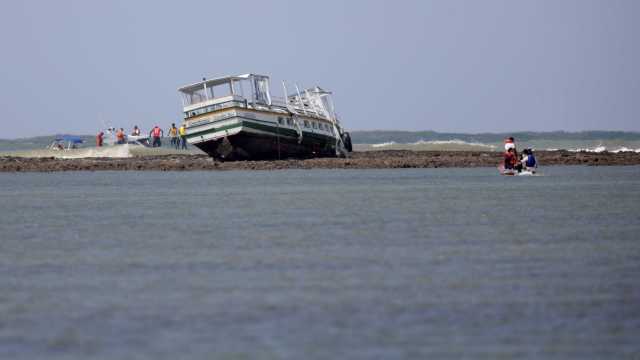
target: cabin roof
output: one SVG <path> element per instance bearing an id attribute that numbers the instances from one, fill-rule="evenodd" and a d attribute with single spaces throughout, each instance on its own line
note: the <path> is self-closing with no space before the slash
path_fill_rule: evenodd
<path id="1" fill-rule="evenodd" d="M 332 94 L 332 92 L 325 90 L 318 86 L 316 86 L 311 88 L 310 88 L 306 90 L 312 93 L 321 94 Z"/>
<path id="2" fill-rule="evenodd" d="M 227 83 L 231 80 L 244 80 L 248 79 L 252 76 L 261 77 L 269 77 L 265 75 L 254 74 L 248 73 L 249 74 L 233 75 L 209 79 L 204 78 L 205 80 L 195 83 L 183 86 L 178 89 L 178 91 L 185 92 L 191 92 L 202 89 L 205 83 L 207 87 L 210 87 Z"/>
<path id="3" fill-rule="evenodd" d="M 79 144 L 84 142 L 84 141 L 81 137 L 73 135 L 56 135 L 55 140 L 57 142 L 63 141 L 68 142 L 70 142 L 74 144 Z"/>

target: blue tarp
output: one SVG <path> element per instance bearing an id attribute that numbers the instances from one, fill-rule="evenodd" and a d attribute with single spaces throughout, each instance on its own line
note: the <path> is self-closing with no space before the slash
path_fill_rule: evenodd
<path id="1" fill-rule="evenodd" d="M 56 135 L 55 141 L 60 141 L 69 142 L 73 144 L 79 144 L 84 142 L 82 138 L 78 136 L 70 135 L 58 135 L 57 137 Z"/>

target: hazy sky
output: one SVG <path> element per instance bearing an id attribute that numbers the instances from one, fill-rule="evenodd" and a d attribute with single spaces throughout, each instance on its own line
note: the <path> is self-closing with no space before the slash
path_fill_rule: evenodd
<path id="1" fill-rule="evenodd" d="M 272 93 L 281 97 L 281 78 L 308 87 L 317 84 L 334 92 L 336 106 L 344 124 L 352 130 L 375 129 L 429 130 L 466 132 L 532 130 L 586 130 L 595 129 L 640 130 L 640 0 L 592 0 L 346 1 L 157 1 L 24 0 L 3 2 L 0 6 L 0 99 L 0 139 L 57 133 L 95 133 L 104 123 L 129 129 L 136 123 L 146 129 L 157 123 L 165 127 L 182 119 L 177 87 L 209 77 L 251 72 L 272 75 Z"/>

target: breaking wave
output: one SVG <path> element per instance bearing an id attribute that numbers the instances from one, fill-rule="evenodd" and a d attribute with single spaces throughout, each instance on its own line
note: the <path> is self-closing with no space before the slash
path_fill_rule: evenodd
<path id="1" fill-rule="evenodd" d="M 491 149 L 495 149 L 497 146 L 478 142 L 469 142 L 458 139 L 453 139 L 451 140 L 434 140 L 430 141 L 420 140 L 410 145 L 457 145 L 466 146 L 481 147 L 485 147 Z"/>
<path id="2" fill-rule="evenodd" d="M 130 145 L 126 144 L 124 145 L 97 147 L 62 150 L 43 149 L 19 151 L 12 152 L 1 154 L 3 155 L 34 158 L 41 157 L 51 157 L 63 159 L 96 158 L 127 158 L 132 157 Z"/>
<path id="3" fill-rule="evenodd" d="M 388 147 L 396 144 L 396 142 L 390 141 L 392 142 L 387 142 L 376 144 L 371 144 L 371 147 L 375 148 L 379 148 Z"/>
<path id="4" fill-rule="evenodd" d="M 62 155 L 61 158 L 94 158 L 98 157 L 117 158 L 126 158 L 131 157 L 130 146 L 127 144 L 121 145 L 107 147 L 80 149 L 75 153 L 70 152 Z"/>
<path id="5" fill-rule="evenodd" d="M 478 150 L 492 151 L 496 149 L 496 145 L 488 144 L 477 142 L 469 142 L 458 139 L 453 139 L 449 140 L 420 140 L 410 143 L 398 143 L 393 141 L 371 144 L 356 144 L 363 148 L 394 150 L 449 150 L 453 151 L 457 150 L 461 151 Z"/>
<path id="6" fill-rule="evenodd" d="M 602 146 L 596 146 L 598 147 L 590 148 L 586 148 L 568 149 L 568 151 L 573 152 L 579 152 L 600 153 L 605 152 L 616 153 L 629 152 L 640 153 L 640 148 L 635 149 L 626 147 L 621 147 L 614 149 L 610 150 L 606 148 L 608 147 Z M 551 149 L 546 149 L 549 150 L 553 150 Z"/>
<path id="7" fill-rule="evenodd" d="M 471 142 L 458 139 L 450 140 L 421 140 L 410 143 L 399 143 L 394 141 L 390 141 L 373 144 L 356 144 L 356 147 L 361 150 L 373 149 L 380 150 L 422 150 L 445 151 L 503 151 L 502 144 L 489 144 L 478 142 Z M 569 144 L 558 142 L 552 144 L 548 144 L 532 142 L 523 142 L 518 144 L 522 148 L 543 149 L 546 151 L 561 151 L 599 153 L 607 152 L 612 153 L 618 153 L 629 152 L 640 153 L 640 148 L 634 146 L 638 144 Z"/>

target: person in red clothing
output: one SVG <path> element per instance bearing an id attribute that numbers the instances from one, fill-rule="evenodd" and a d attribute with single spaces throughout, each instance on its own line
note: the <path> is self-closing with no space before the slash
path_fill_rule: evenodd
<path id="1" fill-rule="evenodd" d="M 98 147 L 102 147 L 103 145 L 103 141 L 104 133 L 101 131 L 96 137 L 96 146 Z"/>
<path id="2" fill-rule="evenodd" d="M 163 135 L 163 131 L 160 127 L 156 125 L 151 131 L 150 134 L 152 138 L 152 147 L 161 147 L 161 138 Z"/>
<path id="3" fill-rule="evenodd" d="M 504 169 L 507 170 L 513 170 L 518 162 L 518 160 L 515 154 L 515 152 L 513 148 L 509 148 L 504 154 Z"/>

